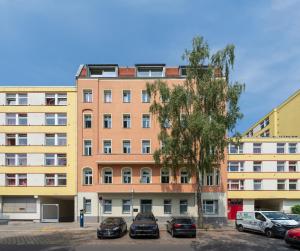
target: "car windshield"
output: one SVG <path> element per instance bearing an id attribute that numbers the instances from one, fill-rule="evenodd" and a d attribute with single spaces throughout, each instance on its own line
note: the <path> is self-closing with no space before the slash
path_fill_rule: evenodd
<path id="1" fill-rule="evenodd" d="M 272 220 L 289 220 L 289 218 L 286 214 L 279 212 L 263 212 L 264 215 L 268 218 Z"/>
<path id="2" fill-rule="evenodd" d="M 190 219 L 175 219 L 175 223 L 180 224 L 192 224 L 192 220 Z"/>
<path id="3" fill-rule="evenodd" d="M 136 218 L 136 220 L 141 221 L 141 220 L 150 221 L 154 221 L 155 220 L 153 216 L 151 215 L 137 215 Z"/>
<path id="4" fill-rule="evenodd" d="M 120 223 L 120 219 L 116 218 L 108 218 L 104 220 L 103 223 L 104 224 L 109 224 L 107 225 L 115 224 L 119 224 Z"/>

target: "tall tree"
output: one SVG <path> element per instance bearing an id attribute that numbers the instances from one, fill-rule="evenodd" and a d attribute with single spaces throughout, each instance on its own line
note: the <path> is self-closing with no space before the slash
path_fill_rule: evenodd
<path id="1" fill-rule="evenodd" d="M 147 84 L 147 89 L 151 96 L 153 101 L 150 107 L 150 112 L 157 117 L 160 125 L 160 131 L 158 137 L 162 144 L 162 147 L 154 152 L 154 158 L 156 163 L 161 165 L 165 168 L 171 169 L 176 181 L 176 174 L 180 168 L 185 167 L 190 175 L 196 175 L 198 216 L 198 226 L 203 227 L 202 204 L 202 196 L 203 178 L 205 174 L 219 168 L 221 163 L 224 159 L 225 150 L 230 140 L 227 136 L 228 132 L 234 130 L 237 121 L 243 117 L 238 104 L 240 96 L 244 89 L 244 85 L 237 82 L 232 83 L 229 77 L 234 64 L 234 45 L 228 45 L 223 49 L 211 55 L 209 47 L 202 37 L 194 37 L 192 44 L 192 49 L 184 52 L 183 59 L 187 61 L 186 71 L 187 75 L 182 84 L 169 86 L 166 82 L 159 80 Z"/>

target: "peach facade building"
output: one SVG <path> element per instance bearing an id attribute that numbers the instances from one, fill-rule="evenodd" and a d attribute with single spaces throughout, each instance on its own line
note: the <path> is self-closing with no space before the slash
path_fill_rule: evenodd
<path id="1" fill-rule="evenodd" d="M 80 209 L 86 209 L 86 220 L 96 222 L 108 216 L 121 216 L 128 220 L 139 212 L 152 211 L 157 218 L 164 221 L 171 216 L 186 215 L 196 217 L 197 211 L 195 177 L 189 177 L 185 169 L 181 169 L 177 175 L 177 180 L 173 179 L 171 172 L 164 170 L 154 162 L 152 154 L 156 148 L 161 147 L 157 137 L 159 130 L 159 124 L 149 111 L 150 99 L 146 91 L 146 83 L 161 79 L 170 84 L 179 84 L 184 81 L 185 67 L 167 67 L 163 64 L 140 64 L 133 67 L 120 67 L 116 65 L 81 65 L 76 76 L 77 93 L 78 143 L 77 151 L 78 185 L 78 190 L 76 207 L 78 217 Z M 204 178 L 205 186 L 203 196 L 203 207 L 205 218 L 209 221 L 225 221 L 227 212 L 226 201 L 226 170 L 223 163 L 220 170 L 208 175 Z"/>

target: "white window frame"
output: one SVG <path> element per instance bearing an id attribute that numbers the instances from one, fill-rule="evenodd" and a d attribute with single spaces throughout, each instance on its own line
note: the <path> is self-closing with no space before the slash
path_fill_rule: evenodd
<path id="1" fill-rule="evenodd" d="M 83 180 L 82 184 L 85 186 L 93 185 L 93 169 L 89 167 L 86 167 L 82 169 L 82 174 Z M 87 172 L 92 172 L 90 173 L 85 173 Z"/>
<path id="2" fill-rule="evenodd" d="M 140 184 L 151 184 L 152 182 L 152 169 L 148 167 L 143 167 L 142 169 L 141 167 L 140 174 Z M 144 171 L 149 171 L 149 177 L 147 177 L 145 175 L 145 177 L 147 180 L 147 182 L 143 182 L 145 181 L 144 178 L 143 170 Z M 148 178 L 149 178 L 149 182 L 148 183 Z"/>
<path id="3" fill-rule="evenodd" d="M 102 143 L 103 147 L 103 154 L 112 154 L 112 140 L 110 139 L 103 139 Z M 107 142 L 110 142 L 110 147 L 109 148 L 105 146 L 106 141 Z M 105 150 L 107 149 L 111 149 L 109 151 Z"/>
<path id="4" fill-rule="evenodd" d="M 144 154 L 151 154 L 151 140 L 149 139 L 142 139 L 141 142 L 141 153 Z M 149 142 L 149 146 L 145 146 L 144 144 L 146 143 Z M 147 149 L 146 148 L 149 148 L 149 152 L 147 151 L 143 151 Z"/>
<path id="5" fill-rule="evenodd" d="M 142 128 L 146 129 L 151 128 L 151 118 L 150 114 L 146 113 L 148 114 L 142 114 Z M 145 118 L 143 117 L 147 116 L 147 117 L 146 121 Z"/>

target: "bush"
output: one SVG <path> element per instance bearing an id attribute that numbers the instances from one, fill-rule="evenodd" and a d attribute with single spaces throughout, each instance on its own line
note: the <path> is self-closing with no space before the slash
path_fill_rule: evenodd
<path id="1" fill-rule="evenodd" d="M 299 205 L 294 205 L 291 209 L 292 213 L 295 214 L 300 214 L 300 205 L 298 204 Z"/>

